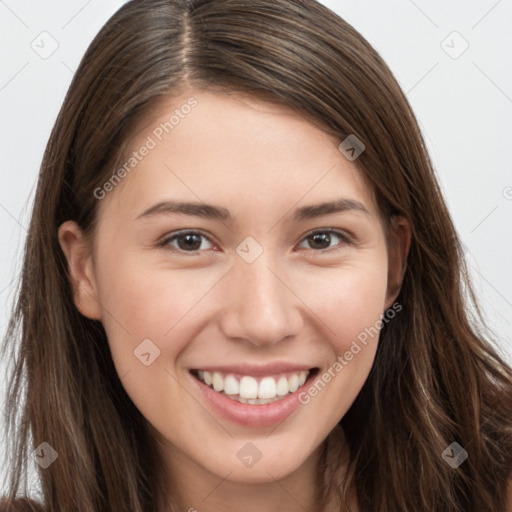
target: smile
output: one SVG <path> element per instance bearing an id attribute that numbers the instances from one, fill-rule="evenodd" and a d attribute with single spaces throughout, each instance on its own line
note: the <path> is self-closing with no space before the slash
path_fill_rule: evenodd
<path id="1" fill-rule="evenodd" d="M 256 365 L 248 363 L 241 363 L 234 365 L 189 368 L 189 375 L 206 407 L 215 417 L 233 422 L 246 427 L 258 428 L 277 424 L 283 421 L 302 406 L 297 396 L 309 386 L 321 369 L 307 365 L 276 361 L 265 365 Z"/>
<path id="2" fill-rule="evenodd" d="M 310 370 L 290 372 L 279 375 L 256 377 L 248 375 L 227 374 L 216 371 L 216 372 L 197 370 L 194 375 L 217 393 L 221 393 L 232 399 L 244 404 L 257 405 L 262 405 L 275 402 L 294 392 L 305 383 L 310 373 Z"/>

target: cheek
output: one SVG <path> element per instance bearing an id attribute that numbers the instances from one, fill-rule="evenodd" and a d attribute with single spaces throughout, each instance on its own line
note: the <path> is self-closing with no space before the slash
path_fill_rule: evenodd
<path id="1" fill-rule="evenodd" d="M 323 331 L 325 335 L 324 341 L 329 348 L 326 363 L 308 390 L 303 393 L 300 399 L 310 412 L 306 421 L 310 422 L 309 428 L 314 429 L 317 418 L 324 417 L 327 424 L 332 426 L 340 420 L 351 406 L 367 379 L 372 366 L 377 348 L 381 324 L 380 319 L 384 310 L 387 280 L 386 266 L 379 259 L 372 265 L 356 265 L 337 270 L 333 279 L 321 286 L 321 282 L 317 279 L 317 293 L 309 293 L 309 305 L 327 327 Z"/>
<path id="2" fill-rule="evenodd" d="M 337 354 L 349 349 L 350 341 L 357 338 L 359 334 L 376 323 L 384 311 L 387 283 L 387 269 L 386 260 L 376 258 L 366 263 L 356 262 L 338 269 L 331 269 L 323 275 L 315 275 L 309 274 L 303 286 L 308 305 L 329 329 L 327 329 L 331 336 L 331 343 L 336 344 Z"/>
<path id="3" fill-rule="evenodd" d="M 186 346 L 188 342 L 202 328 L 201 319 L 205 317 L 204 307 L 207 303 L 204 299 L 220 277 L 207 270 L 193 269 L 176 271 L 150 267 L 142 259 L 134 257 L 113 257 L 104 256 L 97 271 L 97 278 L 100 300 L 103 310 L 102 323 L 106 331 L 114 360 L 120 371 L 130 369 L 133 364 L 134 351 L 145 340 L 149 339 L 168 360 L 175 359 Z"/>
<path id="4" fill-rule="evenodd" d="M 202 327 L 201 320 L 205 315 L 201 299 L 217 281 L 217 276 L 193 277 L 193 273 L 169 271 L 151 268 L 134 258 L 103 258 L 97 272 L 101 302 L 104 314 L 102 320 L 117 373 L 127 393 L 143 415 L 164 430 L 174 421 L 173 407 L 190 407 L 189 397 L 184 388 L 176 383 L 179 379 L 174 363 Z M 184 425 L 188 417 L 179 419 Z"/>

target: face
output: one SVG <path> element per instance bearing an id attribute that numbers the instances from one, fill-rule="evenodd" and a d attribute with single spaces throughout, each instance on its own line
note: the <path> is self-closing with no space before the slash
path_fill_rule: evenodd
<path id="1" fill-rule="evenodd" d="M 138 151 L 137 162 L 119 181 L 102 188 L 94 245 L 90 250 L 78 236 L 77 226 L 69 221 L 60 227 L 59 238 L 77 285 L 76 305 L 84 315 L 101 320 L 107 334 L 113 361 L 126 392 L 147 420 L 168 459 L 215 476 L 241 482 L 264 482 L 297 472 L 313 456 L 353 402 L 369 374 L 377 348 L 379 319 L 397 295 L 389 290 L 402 274 L 392 252 L 388 253 L 382 224 L 371 192 L 354 165 L 339 152 L 336 141 L 287 109 L 246 97 L 235 97 L 191 90 L 180 97 L 168 100 L 146 119 L 131 141 L 130 152 Z M 177 109 L 181 112 L 171 131 L 165 124 Z"/>

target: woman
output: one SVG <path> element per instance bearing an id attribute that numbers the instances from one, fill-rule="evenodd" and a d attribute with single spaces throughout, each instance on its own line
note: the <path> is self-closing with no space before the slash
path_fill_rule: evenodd
<path id="1" fill-rule="evenodd" d="M 93 41 L 76 73 L 50 139 L 41 170 L 25 253 L 21 288 L 4 346 L 14 362 L 6 404 L 13 461 L 8 493 L 0 510 L 174 511 L 257 510 L 359 511 L 512 511 L 512 424 L 512 370 L 496 351 L 492 337 L 468 314 L 467 301 L 475 302 L 458 239 L 413 114 L 397 82 L 378 54 L 348 23 L 312 0 L 134 0 L 118 10 Z M 42 503 L 17 498 L 28 455 L 36 462 L 42 485 Z M 26 377 L 25 403 L 19 403 Z M 22 344 L 13 342 L 19 327 Z"/>

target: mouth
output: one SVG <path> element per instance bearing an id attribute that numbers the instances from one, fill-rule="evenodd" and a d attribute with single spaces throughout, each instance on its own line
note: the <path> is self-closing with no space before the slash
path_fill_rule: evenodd
<path id="1" fill-rule="evenodd" d="M 212 371 L 200 369 L 189 370 L 191 374 L 198 380 L 215 392 L 231 400 L 244 404 L 260 406 L 280 401 L 297 392 L 307 381 L 312 379 L 318 373 L 319 369 L 315 367 L 307 370 L 297 370 L 268 375 L 245 375 L 240 373 L 221 371 Z"/>
<path id="2" fill-rule="evenodd" d="M 206 367 L 188 370 L 190 375 L 207 407 L 215 417 L 221 418 L 248 428 L 268 427 L 282 422 L 300 408 L 301 404 L 299 397 L 305 388 L 309 386 L 320 370 L 318 367 L 310 368 L 303 366 L 276 363 L 260 367 L 245 364 L 234 367 Z"/>

